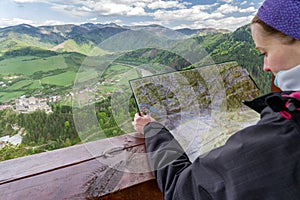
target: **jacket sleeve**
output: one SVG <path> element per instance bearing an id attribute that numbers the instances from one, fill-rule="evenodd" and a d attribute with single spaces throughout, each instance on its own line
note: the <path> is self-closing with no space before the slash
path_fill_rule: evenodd
<path id="1" fill-rule="evenodd" d="M 212 150 L 200 156 L 192 163 L 180 145 L 166 128 L 159 123 L 153 122 L 146 125 L 144 129 L 146 148 L 148 155 L 149 163 L 156 178 L 159 187 L 163 193 L 165 200 L 212 200 L 226 200 L 281 199 L 288 199 L 295 200 L 300 198 L 300 167 L 299 163 L 300 151 L 300 141 L 299 126 L 294 120 L 287 120 L 280 115 L 267 108 L 261 113 L 262 118 L 256 125 L 250 126 L 237 132 L 230 137 L 223 146 Z"/>
<path id="2" fill-rule="evenodd" d="M 163 193 L 165 200 L 176 199 L 184 200 L 185 199 L 191 200 L 194 199 L 202 200 L 203 199 L 212 199 L 206 190 L 198 183 L 193 174 L 193 167 L 188 157 L 181 146 L 176 140 L 164 126 L 156 122 L 151 122 L 145 126 L 144 130 L 145 134 L 145 138 L 146 148 L 148 155 L 149 163 L 155 177 L 156 177 L 158 185 L 160 189 Z M 205 176 L 205 170 L 203 170 L 203 176 Z M 210 177 L 203 177 L 204 180 Z"/>

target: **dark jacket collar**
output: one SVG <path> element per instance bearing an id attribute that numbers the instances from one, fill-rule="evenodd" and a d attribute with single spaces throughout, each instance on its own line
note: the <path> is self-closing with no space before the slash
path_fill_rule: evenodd
<path id="1" fill-rule="evenodd" d="M 273 92 L 259 97 L 253 100 L 249 101 L 243 101 L 244 104 L 259 113 L 263 112 L 261 111 L 268 106 L 274 111 L 277 112 L 284 110 L 287 110 L 286 106 L 286 102 L 291 98 L 287 97 L 284 97 L 284 95 L 289 95 L 295 91 L 286 91 L 284 92 Z M 297 107 L 300 106 L 300 100 L 298 99 L 297 98 L 295 102 Z"/>

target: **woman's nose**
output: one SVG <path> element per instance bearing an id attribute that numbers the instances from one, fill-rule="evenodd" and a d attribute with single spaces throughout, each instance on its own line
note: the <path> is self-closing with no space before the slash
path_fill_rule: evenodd
<path id="1" fill-rule="evenodd" d="M 266 72 L 270 72 L 271 70 L 269 67 L 268 62 L 266 57 L 264 57 L 264 63 L 263 70 Z"/>

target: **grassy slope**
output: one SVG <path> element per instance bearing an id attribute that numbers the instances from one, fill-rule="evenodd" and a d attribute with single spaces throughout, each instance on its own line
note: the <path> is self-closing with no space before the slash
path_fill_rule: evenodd
<path id="1" fill-rule="evenodd" d="M 49 57 L 43 58 L 41 58 L 33 56 L 24 56 L 13 58 L 3 59 L 5 60 L 0 61 L 0 72 L 2 75 L 17 74 L 22 74 L 26 76 L 29 76 L 36 72 L 41 71 L 46 71 L 58 69 L 64 69 L 68 67 L 66 63 L 65 62 L 64 56 L 60 55 L 56 56 Z"/>
<path id="2" fill-rule="evenodd" d="M 76 76 L 77 71 L 79 68 L 85 56 L 75 53 L 65 53 L 61 54 L 47 57 L 48 56 L 40 57 L 31 55 L 25 56 L 12 57 L 6 58 L 0 61 L 0 74 L 1 82 L 3 83 L 0 87 L 0 101 L 3 102 L 13 99 L 25 94 L 29 95 L 33 93 L 48 92 L 43 89 L 49 85 L 49 87 L 56 86 L 61 88 L 67 88 L 72 86 Z"/>
<path id="3" fill-rule="evenodd" d="M 0 38 L 0 55 L 4 53 L 5 52 L 18 49 L 25 47 L 31 46 L 32 47 L 38 47 L 44 49 L 48 49 L 54 46 L 54 44 L 42 42 L 38 38 L 23 34 L 9 33 L 10 34 L 6 37 Z"/>
<path id="4" fill-rule="evenodd" d="M 91 56 L 102 55 L 106 53 L 105 51 L 100 48 L 96 46 L 91 42 L 80 44 L 76 43 L 74 40 L 70 39 L 68 40 L 67 40 L 61 44 L 54 47 L 51 49 L 53 50 L 61 52 L 77 52 L 86 55 Z"/>

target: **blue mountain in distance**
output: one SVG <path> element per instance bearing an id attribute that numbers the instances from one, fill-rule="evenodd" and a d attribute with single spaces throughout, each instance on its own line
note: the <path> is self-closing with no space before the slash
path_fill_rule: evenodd
<path id="1" fill-rule="evenodd" d="M 176 31 L 177 31 L 184 34 L 189 35 L 200 35 L 198 34 L 202 35 L 218 33 L 228 33 L 232 32 L 226 29 L 218 29 L 210 28 L 194 29 L 187 28 L 183 28 L 181 29 L 176 29 Z"/>

